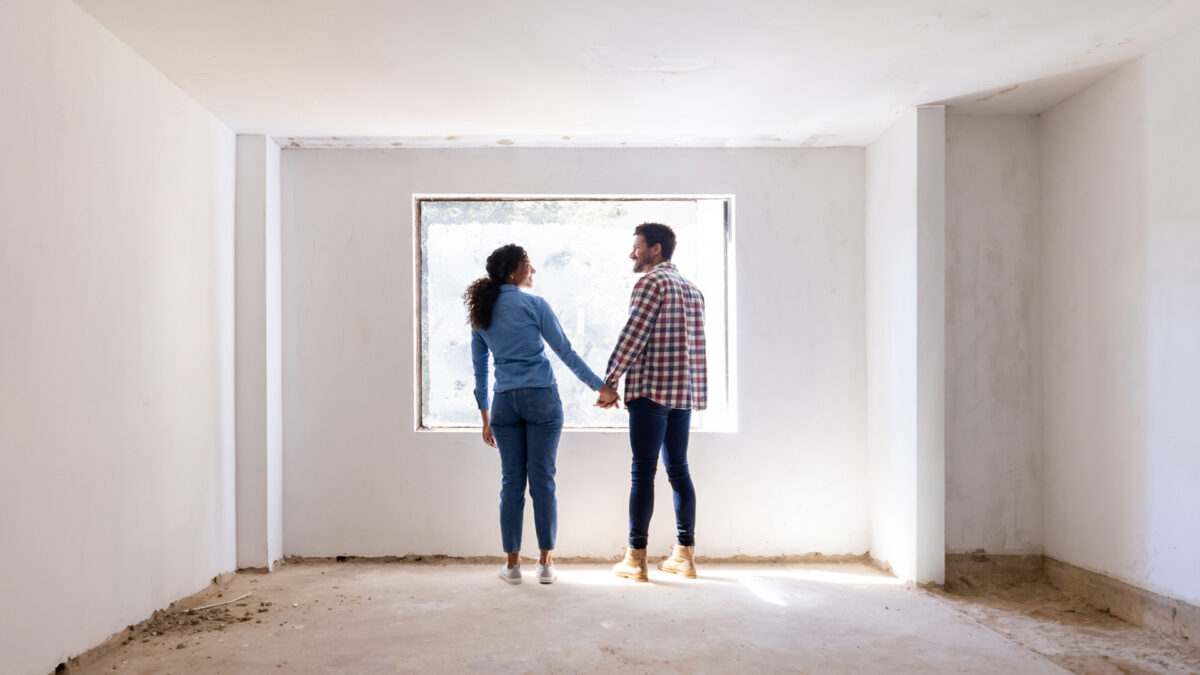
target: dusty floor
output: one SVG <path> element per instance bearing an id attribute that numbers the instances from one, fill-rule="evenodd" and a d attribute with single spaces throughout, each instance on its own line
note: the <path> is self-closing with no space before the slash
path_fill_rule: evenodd
<path id="1" fill-rule="evenodd" d="M 1134 626 L 1112 615 L 1106 610 L 1098 609 L 1041 581 L 959 591 L 954 594 L 934 590 L 931 595 L 940 596 L 958 611 L 1072 672 L 1099 675 L 1125 673 L 1200 673 L 1200 645 L 1191 645 L 1185 637 L 1169 636 Z"/>
<path id="2" fill-rule="evenodd" d="M 606 564 L 560 564 L 557 584 L 535 584 L 529 564 L 523 585 L 510 586 L 497 579 L 498 564 L 293 563 L 270 575 L 242 573 L 227 585 L 193 596 L 122 635 L 120 643 L 85 654 L 69 667 L 70 673 L 187 673 L 608 672 L 932 672 L 1085 673 L 1200 672 L 1200 651 L 1184 641 L 1150 633 L 1090 608 L 1040 583 L 967 597 L 910 588 L 864 564 L 709 564 L 693 582 L 652 571 L 650 584 L 637 584 L 612 577 Z M 188 614 L 180 610 L 235 598 L 251 593 L 239 602 Z"/>

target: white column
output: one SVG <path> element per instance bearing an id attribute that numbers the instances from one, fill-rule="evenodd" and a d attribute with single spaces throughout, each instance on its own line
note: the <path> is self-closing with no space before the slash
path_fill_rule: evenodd
<path id="1" fill-rule="evenodd" d="M 869 477 L 871 493 L 870 547 L 873 558 L 888 563 L 899 577 L 919 582 L 943 582 L 944 570 L 944 404 L 945 298 L 944 237 L 945 159 L 944 108 L 926 107 L 907 110 L 892 128 L 867 148 L 866 265 Z"/>
<path id="2" fill-rule="evenodd" d="M 270 138 L 260 135 L 238 135 L 237 140 L 236 229 L 236 425 L 237 456 L 237 567 L 272 569 L 283 554 L 282 539 L 281 293 L 280 200 L 280 149 Z"/>
<path id="3" fill-rule="evenodd" d="M 945 300 L 945 109 L 941 105 L 917 108 L 917 368 L 917 405 L 916 506 L 917 532 L 915 581 L 943 584 L 945 559 L 945 334 L 946 321 Z"/>

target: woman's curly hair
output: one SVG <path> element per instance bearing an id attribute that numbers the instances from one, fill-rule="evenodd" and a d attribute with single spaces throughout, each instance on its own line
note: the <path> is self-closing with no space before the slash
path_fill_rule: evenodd
<path id="1" fill-rule="evenodd" d="M 469 322 L 474 329 L 486 330 L 490 325 L 495 302 L 499 296 L 501 287 L 509 276 L 518 269 L 527 256 L 526 250 L 515 244 L 507 244 L 496 249 L 487 257 L 486 267 L 487 275 L 472 282 L 463 296 L 467 309 Z"/>

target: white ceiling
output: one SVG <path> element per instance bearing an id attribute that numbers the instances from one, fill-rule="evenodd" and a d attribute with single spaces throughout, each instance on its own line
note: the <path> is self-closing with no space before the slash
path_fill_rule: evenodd
<path id="1" fill-rule="evenodd" d="M 238 133 L 266 133 L 294 146 L 471 147 L 491 145 L 765 147 L 864 145 L 875 139 L 907 105 L 948 102 L 969 113 L 1039 113 L 1182 30 L 1200 23 L 1200 0 L 692 0 L 172 0 L 76 0 L 108 28 Z"/>

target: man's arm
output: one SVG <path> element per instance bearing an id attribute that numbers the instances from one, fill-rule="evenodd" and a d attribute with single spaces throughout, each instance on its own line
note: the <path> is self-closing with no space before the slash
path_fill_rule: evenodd
<path id="1" fill-rule="evenodd" d="M 635 285 L 631 296 L 629 317 L 620 335 L 608 362 L 606 383 L 615 389 L 620 379 L 644 350 L 661 307 L 662 299 L 658 286 L 648 275 L 644 275 Z"/>

